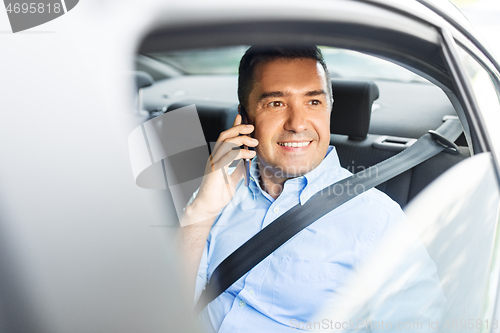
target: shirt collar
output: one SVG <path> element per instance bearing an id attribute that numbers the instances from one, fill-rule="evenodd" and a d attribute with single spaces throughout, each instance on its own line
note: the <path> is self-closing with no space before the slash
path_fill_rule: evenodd
<path id="1" fill-rule="evenodd" d="M 315 180 L 323 174 L 324 172 L 329 171 L 333 168 L 337 168 L 341 167 L 339 159 L 334 146 L 329 146 L 326 154 L 324 158 L 320 164 L 315 168 L 304 175 L 307 179 L 309 183 Z"/>
<path id="2" fill-rule="evenodd" d="M 303 178 L 305 182 L 305 186 L 300 196 L 300 202 L 302 206 L 319 188 L 316 190 L 309 185 L 313 183 L 321 177 L 326 172 L 332 173 L 336 174 L 338 169 L 341 168 L 340 162 L 334 146 L 329 146 L 326 155 L 320 164 L 314 169 L 302 176 L 288 180 L 288 181 L 299 178 L 299 179 Z M 257 165 L 256 161 L 257 157 L 255 157 L 251 160 L 250 175 L 249 188 L 253 195 L 254 200 L 256 196 L 262 190 L 259 183 Z"/>
<path id="3" fill-rule="evenodd" d="M 305 204 L 315 193 L 322 189 L 330 184 L 331 179 L 336 179 L 338 174 L 341 167 L 340 163 L 335 147 L 333 146 L 329 146 L 325 157 L 319 165 L 315 168 L 303 176 L 307 179 L 307 186 L 303 190 L 301 194 L 299 199 L 301 205 Z"/>

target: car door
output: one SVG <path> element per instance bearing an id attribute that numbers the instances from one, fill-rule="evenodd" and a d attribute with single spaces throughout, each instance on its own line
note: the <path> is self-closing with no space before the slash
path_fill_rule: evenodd
<path id="1" fill-rule="evenodd" d="M 497 257 L 498 248 L 497 231 L 499 205 L 498 166 L 494 150 L 500 142 L 494 127 L 499 124 L 500 106 L 497 73 L 479 58 L 478 51 L 459 42 L 448 31 L 442 30 L 442 46 L 453 76 L 455 86 L 462 104 L 476 143 L 472 146 L 482 150 L 444 173 L 414 199 L 404 211 L 408 217 L 435 264 L 447 301 L 442 318 L 437 328 L 443 332 L 450 332 L 457 329 L 464 329 L 470 332 L 498 330 L 497 310 L 498 274 L 499 265 Z"/>

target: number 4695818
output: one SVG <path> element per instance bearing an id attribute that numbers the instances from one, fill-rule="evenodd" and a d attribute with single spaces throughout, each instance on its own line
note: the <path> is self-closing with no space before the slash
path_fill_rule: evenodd
<path id="1" fill-rule="evenodd" d="M 56 3 L 52 4 L 50 3 L 46 4 L 42 3 L 9 3 L 6 9 L 8 13 L 45 13 L 43 12 L 51 13 L 55 13 L 57 14 L 61 12 L 61 3 Z"/>

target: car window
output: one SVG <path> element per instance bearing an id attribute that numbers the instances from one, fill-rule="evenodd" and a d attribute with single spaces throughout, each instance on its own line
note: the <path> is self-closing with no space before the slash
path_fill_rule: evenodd
<path id="1" fill-rule="evenodd" d="M 349 50 L 323 46 L 321 49 L 332 78 L 345 78 L 375 80 L 385 80 L 407 82 L 417 81 L 418 82 L 428 82 L 425 79 L 397 65 L 390 62 L 354 51 Z M 152 57 L 183 71 L 184 73 L 193 75 L 208 74 L 237 74 L 239 62 L 248 47 L 249 46 L 235 46 L 229 47 L 198 50 L 177 51 L 147 54 Z"/>
<path id="2" fill-rule="evenodd" d="M 485 126 L 490 127 L 491 131 L 488 132 L 494 142 L 495 141 L 500 139 L 500 132 L 494 129 L 493 126 L 500 123 L 500 114 L 499 87 L 495 82 L 493 75 L 487 70 L 473 57 L 462 47 L 458 45 L 458 53 L 466 75 L 469 80 L 477 105 L 479 108 L 484 119 Z"/>

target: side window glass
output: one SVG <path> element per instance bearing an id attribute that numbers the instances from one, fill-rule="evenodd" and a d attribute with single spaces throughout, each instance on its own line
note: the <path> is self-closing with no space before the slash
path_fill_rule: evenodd
<path id="1" fill-rule="evenodd" d="M 494 126 L 500 124 L 500 104 L 498 87 L 492 77 L 492 74 L 488 71 L 474 58 L 465 50 L 461 47 L 458 47 L 458 52 L 467 77 L 471 85 L 474 96 L 484 121 L 485 125 L 492 140 L 498 142 L 500 139 L 500 133 Z"/>

